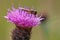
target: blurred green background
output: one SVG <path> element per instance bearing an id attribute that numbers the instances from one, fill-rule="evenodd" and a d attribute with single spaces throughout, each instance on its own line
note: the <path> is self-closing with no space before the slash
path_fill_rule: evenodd
<path id="1" fill-rule="evenodd" d="M 33 28 L 31 38 L 31 40 L 60 40 L 60 0 L 0 0 L 0 40 L 11 40 L 11 33 L 15 26 L 14 24 L 7 22 L 5 18 L 4 17 L 7 13 L 7 9 L 12 7 L 12 4 L 17 8 L 19 5 L 23 7 L 27 7 L 36 9 L 38 12 L 38 13 L 42 11 L 43 10 L 47 10 L 48 12 L 48 17 L 47 22 L 42 23 L 42 24 L 37 27 Z"/>

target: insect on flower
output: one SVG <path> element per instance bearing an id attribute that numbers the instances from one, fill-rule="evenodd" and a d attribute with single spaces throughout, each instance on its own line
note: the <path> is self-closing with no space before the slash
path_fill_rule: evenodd
<path id="1" fill-rule="evenodd" d="M 8 12 L 7 16 L 4 17 L 18 26 L 27 27 L 33 27 L 41 23 L 40 21 L 44 19 L 40 17 L 38 17 L 38 14 L 36 17 L 37 11 L 24 8 L 20 7 L 16 9 L 13 7 L 12 10 L 8 10 L 7 14 Z"/>
<path id="2" fill-rule="evenodd" d="M 30 40 L 31 31 L 33 27 L 38 25 L 42 22 L 40 21 L 44 19 L 44 17 L 43 16 L 39 16 L 37 15 L 37 11 L 24 8 L 20 7 L 16 9 L 17 8 L 12 7 L 12 11 L 11 9 L 8 10 L 7 15 L 6 17 L 5 15 L 5 18 L 16 25 L 16 28 L 13 30 L 12 35 L 12 39 L 15 40 Z"/>

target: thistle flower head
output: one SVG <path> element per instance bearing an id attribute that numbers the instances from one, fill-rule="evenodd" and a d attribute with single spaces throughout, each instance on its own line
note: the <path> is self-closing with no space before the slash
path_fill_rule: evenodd
<path id="1" fill-rule="evenodd" d="M 17 9 L 13 7 L 11 11 L 10 8 L 7 13 L 7 16 L 4 17 L 9 20 L 11 22 L 12 22 L 18 26 L 25 27 L 33 27 L 38 25 L 39 23 L 40 25 L 40 20 L 44 19 L 39 17 L 38 16 L 33 14 L 33 12 L 28 11 L 31 9 L 26 9 L 21 7 L 17 8 Z"/>

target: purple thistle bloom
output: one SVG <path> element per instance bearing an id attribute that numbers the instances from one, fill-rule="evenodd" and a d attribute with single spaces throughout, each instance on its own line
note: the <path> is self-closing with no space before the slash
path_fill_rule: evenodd
<path id="1" fill-rule="evenodd" d="M 14 23 L 15 25 L 23 27 L 33 27 L 38 25 L 42 22 L 39 22 L 44 18 L 38 17 L 38 16 L 33 14 L 29 11 L 30 9 L 27 9 L 19 7 L 20 8 L 16 9 L 13 7 L 11 11 L 10 8 L 7 13 L 7 16 L 4 17 L 9 20 L 9 21 Z M 26 11 L 24 10 L 28 10 L 28 11 Z"/>
<path id="2" fill-rule="evenodd" d="M 30 40 L 30 38 L 32 27 L 39 25 L 44 19 L 44 16 L 43 15 L 38 17 L 38 15 L 35 15 L 38 13 L 34 10 L 20 7 L 16 9 L 13 7 L 12 6 L 12 10 L 9 9 L 7 13 L 7 17 L 6 15 L 5 18 L 16 25 L 16 28 L 13 30 L 12 35 L 12 40 Z"/>

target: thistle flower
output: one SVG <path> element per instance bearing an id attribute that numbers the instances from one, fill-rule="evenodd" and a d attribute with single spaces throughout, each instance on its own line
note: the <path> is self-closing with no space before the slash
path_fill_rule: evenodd
<path id="1" fill-rule="evenodd" d="M 40 21 L 44 18 L 39 17 L 36 15 L 36 11 L 33 10 L 20 7 L 16 9 L 17 8 L 12 7 L 12 10 L 9 9 L 7 13 L 7 17 L 6 15 L 5 18 L 16 25 L 16 27 L 14 31 L 13 29 L 12 35 L 12 39 L 15 40 L 29 40 L 30 39 L 30 35 L 32 27 L 34 27 L 40 24 L 41 22 Z"/>

